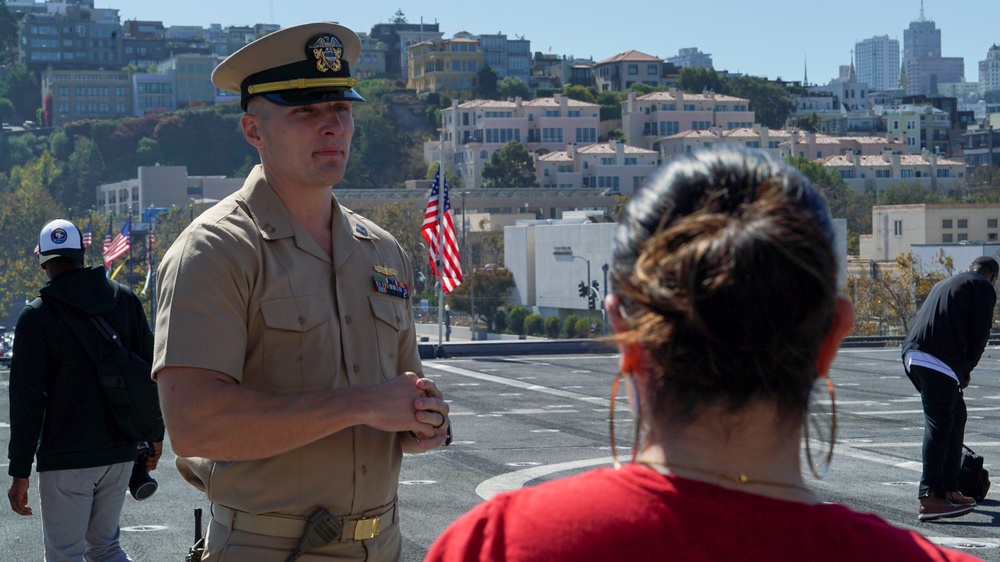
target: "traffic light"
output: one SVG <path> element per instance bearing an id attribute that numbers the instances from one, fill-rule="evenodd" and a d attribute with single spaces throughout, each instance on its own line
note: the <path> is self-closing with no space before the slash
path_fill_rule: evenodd
<path id="1" fill-rule="evenodd" d="M 599 284 L 597 280 L 592 280 L 591 284 L 592 288 L 589 292 L 588 297 L 588 306 L 590 310 L 594 310 L 598 307 L 596 306 L 597 300 Z"/>
<path id="2" fill-rule="evenodd" d="M 588 292 L 588 289 L 586 285 L 583 281 L 580 281 L 579 286 L 578 284 L 579 290 L 579 295 L 582 299 L 582 297 L 586 297 Z"/>

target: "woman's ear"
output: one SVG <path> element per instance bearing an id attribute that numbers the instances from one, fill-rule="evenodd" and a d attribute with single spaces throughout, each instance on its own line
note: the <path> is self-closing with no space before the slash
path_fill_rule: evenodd
<path id="1" fill-rule="evenodd" d="M 817 377 L 823 377 L 827 375 L 842 341 L 852 330 L 854 321 L 854 314 L 852 302 L 844 297 L 838 297 L 835 303 L 832 326 L 821 343 L 816 363 Z"/>
<path id="2" fill-rule="evenodd" d="M 621 355 L 619 370 L 623 373 L 631 373 L 638 376 L 643 376 L 648 360 L 645 350 L 640 345 L 633 343 L 619 341 L 618 345 Z M 608 294 L 605 299 L 605 310 L 607 311 L 608 321 L 615 334 L 627 333 L 631 329 L 622 313 L 620 300 L 615 294 Z"/>

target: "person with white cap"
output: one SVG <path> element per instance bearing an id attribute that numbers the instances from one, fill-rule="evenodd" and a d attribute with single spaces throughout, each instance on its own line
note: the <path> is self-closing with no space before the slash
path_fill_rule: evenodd
<path id="1" fill-rule="evenodd" d="M 8 473 L 14 478 L 7 494 L 12 510 L 21 515 L 32 516 L 28 495 L 32 460 L 36 464 L 46 560 L 130 560 L 119 544 L 119 519 L 139 444 L 121 431 L 100 383 L 96 363 L 68 322 L 78 322 L 97 333 L 86 317 L 101 317 L 118 332 L 121 344 L 150 363 L 154 344 L 141 301 L 127 288 L 108 278 L 104 266 L 85 267 L 85 251 L 79 229 L 70 221 L 59 219 L 47 223 L 38 236 L 38 263 L 49 279 L 36 298 L 23 309 L 16 323 L 9 387 L 11 418 Z M 160 455 L 163 432 L 162 422 L 151 438 L 150 454 L 143 458 L 147 471 L 155 468 Z"/>
<path id="2" fill-rule="evenodd" d="M 178 468 L 189 482 L 205 491 L 213 506 L 204 548 L 207 560 L 293 560 L 306 551 L 309 559 L 388 561 L 402 557 L 396 498 L 402 455 L 434 449 L 450 441 L 449 409 L 436 385 L 422 375 L 410 300 L 413 271 L 408 257 L 390 233 L 339 204 L 331 188 L 344 177 L 354 130 L 352 103 L 364 101 L 349 70 L 361 54 L 359 37 L 342 25 L 320 22 L 288 27 L 256 40 L 225 59 L 212 73 L 215 86 L 241 95 L 242 134 L 261 156 L 242 188 L 201 215 L 179 236 L 160 263 L 154 371 Z"/>

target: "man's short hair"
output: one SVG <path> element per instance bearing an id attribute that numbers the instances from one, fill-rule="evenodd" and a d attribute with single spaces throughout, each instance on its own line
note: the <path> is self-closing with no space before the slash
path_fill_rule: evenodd
<path id="1" fill-rule="evenodd" d="M 1000 264 L 995 258 L 988 256 L 980 256 L 973 261 L 970 270 L 982 274 L 989 274 L 996 275 L 1000 274 Z"/>

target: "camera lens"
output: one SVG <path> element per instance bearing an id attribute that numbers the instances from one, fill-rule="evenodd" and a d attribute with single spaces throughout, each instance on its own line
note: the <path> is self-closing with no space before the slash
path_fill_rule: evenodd
<path id="1" fill-rule="evenodd" d="M 148 498 L 154 494 L 158 487 L 156 480 L 151 477 L 140 462 L 136 461 L 133 466 L 132 473 L 129 482 L 129 491 L 133 498 L 140 501 Z"/>

